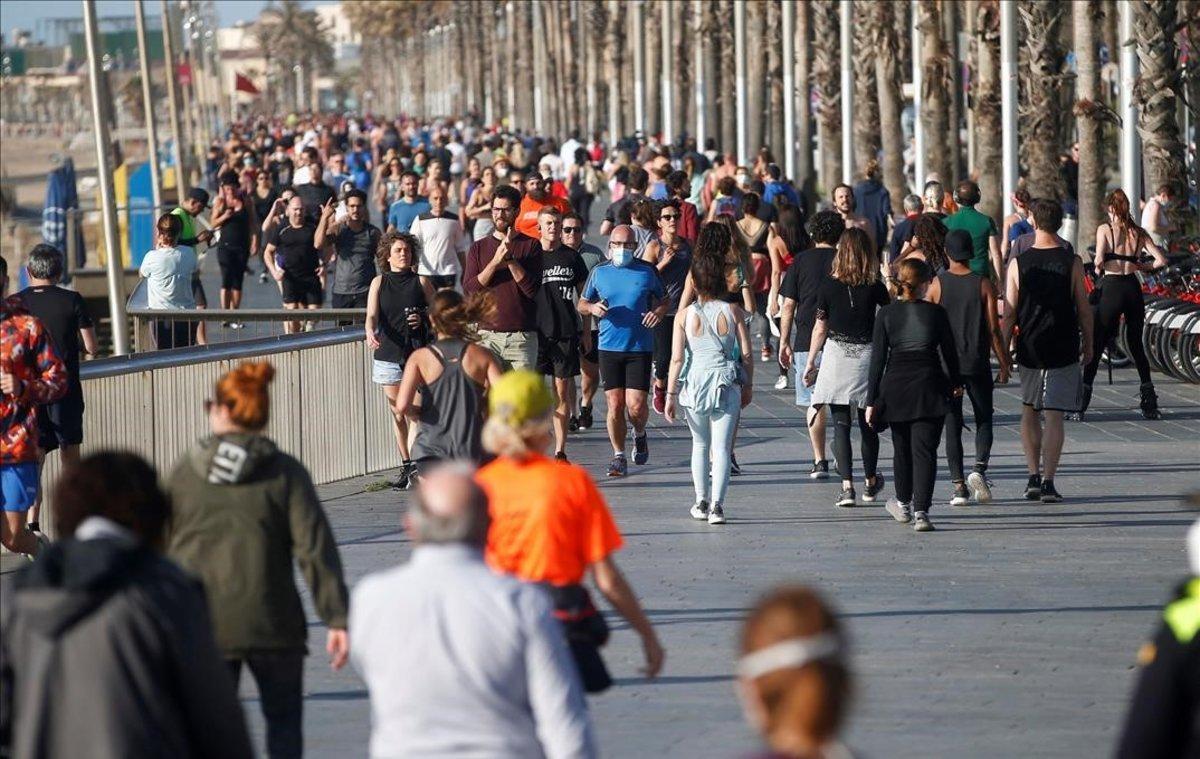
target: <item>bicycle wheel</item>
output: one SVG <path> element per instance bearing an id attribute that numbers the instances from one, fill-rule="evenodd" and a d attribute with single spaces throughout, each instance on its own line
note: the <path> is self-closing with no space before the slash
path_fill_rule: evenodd
<path id="1" fill-rule="evenodd" d="M 1200 385 L 1200 313 L 1197 313 L 1189 323 L 1185 331 L 1185 339 L 1181 340 L 1180 353 L 1181 364 L 1191 383 Z"/>
<path id="2" fill-rule="evenodd" d="M 1168 374 L 1187 383 L 1189 377 L 1184 373 L 1179 357 L 1180 342 L 1183 336 L 1181 328 L 1186 322 L 1190 321 L 1192 315 L 1190 309 L 1183 309 L 1164 322 L 1159 338 L 1159 350 Z"/>
<path id="3" fill-rule="evenodd" d="M 1174 370 L 1175 376 L 1185 382 L 1199 382 L 1200 378 L 1194 372 L 1194 368 L 1185 356 L 1185 349 L 1189 343 L 1195 344 L 1199 336 L 1194 333 L 1200 323 L 1200 308 L 1194 306 L 1173 320 L 1171 325 L 1169 343 L 1171 365 Z"/>

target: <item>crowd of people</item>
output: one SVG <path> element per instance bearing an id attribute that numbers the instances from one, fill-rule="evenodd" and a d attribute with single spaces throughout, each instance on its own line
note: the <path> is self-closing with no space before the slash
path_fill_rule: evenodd
<path id="1" fill-rule="evenodd" d="M 979 211 L 980 187 L 966 179 L 947 192 L 937 177 L 903 200 L 898 218 L 872 159 L 858 185 L 839 184 L 813 209 L 764 148 L 752 167 L 691 142 L 540 140 L 466 126 L 292 118 L 234 128 L 211 153 L 207 181 L 156 223 L 156 246 L 140 263 L 152 309 L 203 308 L 197 247 L 216 247 L 222 308 L 236 309 L 257 257 L 286 308 L 365 308 L 364 338 L 373 352 L 371 374 L 393 419 L 400 488 L 416 491 L 403 522 L 416 547 L 408 564 L 371 575 L 349 592 L 332 532 L 305 467 L 266 438 L 272 366 L 248 362 L 223 375 L 204 404 L 211 433 L 180 458 L 161 489 L 150 466 L 131 454 L 97 453 L 80 460 L 83 407 L 78 355 L 97 352 L 92 321 L 79 296 L 54 286 L 62 269 L 60 253 L 41 245 L 29 255 L 31 287 L 4 301 L 4 547 L 39 558 L 13 578 L 5 608 L 0 735 L 20 755 L 103 753 L 122 756 L 154 744 L 165 754 L 245 756 L 251 751 L 234 693 L 243 664 L 258 684 L 271 757 L 300 756 L 306 626 L 291 567 L 297 562 L 327 632 L 331 667 L 353 663 L 371 691 L 372 755 L 593 756 L 597 750 L 585 696 L 613 686 L 601 650 L 611 633 L 588 588 L 588 580 L 640 638 L 649 678 L 665 665 L 663 644 L 613 557 L 624 541 L 596 482 L 567 452 L 572 436 L 594 427 L 594 396 L 603 387 L 610 479 L 651 461 L 647 427 L 652 411 L 671 424 L 682 416 L 692 436 L 690 517 L 715 526 L 727 523 L 741 412 L 754 400 L 756 355 L 794 401 L 812 447 L 811 478 L 828 479 L 830 426 L 839 507 L 881 503 L 892 519 L 929 533 L 935 501 L 957 506 L 998 497 L 989 475 L 995 385 L 1019 376 L 1028 499 L 1055 504 L 1065 415 L 1086 411 L 1097 364 L 1120 318 L 1134 326 L 1142 309 L 1137 273 L 1165 263 L 1157 232 L 1138 224 L 1122 191 L 1109 193 L 1091 262 L 1058 236 L 1064 212 L 1058 200 L 1014 195 L 1015 215 L 999 223 Z M 808 588 L 782 588 L 764 597 L 746 620 L 738 669 L 752 722 L 778 757 L 835 756 L 850 686 L 844 635 L 830 607 Z M 57 542 L 51 545 L 38 525 L 39 465 L 57 447 L 66 465 L 55 490 Z M 68 680 L 87 685 L 44 692 L 34 681 L 62 683 L 74 649 L 136 631 L 136 645 L 111 647 Z M 204 342 L 202 322 L 162 320 L 154 333 L 161 348 Z M 1147 362 L 1131 340 L 1145 418 L 1160 416 Z M 586 242 L 594 200 L 607 195 L 600 248 Z M 965 394 L 975 427 L 973 465 L 964 473 Z M 892 496 L 879 457 L 881 435 L 890 430 Z M 1085 283 L 1086 266 L 1103 279 L 1094 308 Z M 853 469 L 852 426 L 859 429 L 861 492 Z M 939 496 L 939 450 L 944 442 L 949 485 Z"/>

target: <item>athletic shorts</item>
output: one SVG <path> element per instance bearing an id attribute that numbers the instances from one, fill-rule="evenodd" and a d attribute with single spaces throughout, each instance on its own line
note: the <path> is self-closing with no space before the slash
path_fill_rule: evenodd
<path id="1" fill-rule="evenodd" d="M 332 308 L 338 309 L 345 308 L 367 308 L 368 292 L 365 291 L 361 293 L 347 294 L 334 292 L 332 295 L 331 304 Z"/>
<path id="2" fill-rule="evenodd" d="M 1080 365 L 1075 363 L 1067 366 L 1047 369 L 1042 369 L 1020 366 L 1019 371 L 1023 404 L 1038 411 L 1047 410 L 1070 412 L 1078 411 L 1082 404 L 1082 378 Z"/>
<path id="3" fill-rule="evenodd" d="M 402 379 L 403 366 L 399 363 L 379 360 L 375 358 L 372 365 L 372 382 L 379 385 L 399 385 Z"/>
<path id="4" fill-rule="evenodd" d="M 454 289 L 458 279 L 456 275 L 451 274 L 449 275 L 420 275 L 424 279 L 428 279 L 435 291 L 443 289 Z"/>
<path id="5" fill-rule="evenodd" d="M 599 373 L 604 390 L 629 389 L 647 392 L 650 386 L 652 352 L 624 352 L 599 350 L 598 357 Z"/>
<path id="6" fill-rule="evenodd" d="M 205 308 L 208 306 L 206 296 L 199 274 L 193 276 L 191 283 L 193 297 L 197 308 Z"/>
<path id="7" fill-rule="evenodd" d="M 37 464 L 32 462 L 15 464 L 0 464 L 0 497 L 2 497 L 2 510 L 6 512 L 24 512 L 33 506 L 39 491 L 39 477 Z"/>
<path id="8" fill-rule="evenodd" d="M 576 377 L 580 375 L 580 342 L 578 338 L 570 338 L 562 339 L 539 336 L 538 370 L 541 374 L 563 379 Z"/>
<path id="9" fill-rule="evenodd" d="M 68 445 L 81 445 L 83 437 L 83 422 L 84 402 L 81 389 L 77 392 L 69 391 L 65 397 L 55 402 L 39 406 L 37 414 L 39 433 L 39 447 L 46 453 Z"/>
<path id="10" fill-rule="evenodd" d="M 243 286 L 243 280 L 246 273 L 249 256 L 249 251 L 242 251 L 231 249 L 219 248 L 217 252 L 218 260 L 221 276 L 221 289 L 232 291 L 241 291 Z"/>
<path id="11" fill-rule="evenodd" d="M 289 304 L 313 305 L 320 306 L 323 300 L 323 293 L 319 279 L 314 276 L 310 278 L 293 277 L 285 272 L 282 282 L 282 303 Z"/>
<path id="12" fill-rule="evenodd" d="M 596 328 L 591 331 L 591 347 L 589 351 L 583 352 L 581 348 L 581 355 L 583 360 L 594 365 L 598 363 L 598 351 L 599 333 Z"/>

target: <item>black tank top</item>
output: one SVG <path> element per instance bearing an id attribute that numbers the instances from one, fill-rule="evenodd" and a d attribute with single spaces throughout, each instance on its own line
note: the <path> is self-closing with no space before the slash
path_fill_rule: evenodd
<path id="1" fill-rule="evenodd" d="M 752 237 L 742 230 L 740 225 L 737 227 L 739 235 L 743 240 L 752 254 L 769 255 L 769 251 L 767 245 L 767 237 L 770 227 L 770 223 L 763 223 L 759 232 Z"/>
<path id="2" fill-rule="evenodd" d="M 248 251 L 250 242 L 249 215 L 247 207 L 249 200 L 243 200 L 241 209 L 235 212 L 220 228 L 220 239 L 219 248 L 238 251 Z"/>
<path id="3" fill-rule="evenodd" d="M 972 272 L 962 276 L 946 271 L 938 275 L 941 292 L 940 303 L 947 313 L 953 334 L 962 373 L 973 375 L 990 373 L 988 328 L 981 296 L 982 276 Z"/>
<path id="4" fill-rule="evenodd" d="M 1060 246 L 1048 249 L 1030 248 L 1016 258 L 1019 276 L 1019 295 L 1016 313 L 1019 332 L 1016 355 L 1018 365 L 1033 368 L 1058 368 L 1079 362 L 1080 336 L 1074 302 L 1071 291 L 1071 274 L 1075 257 Z"/>
<path id="5" fill-rule="evenodd" d="M 381 344 L 374 354 L 376 360 L 403 364 L 412 351 L 427 344 L 427 334 L 424 326 L 413 328 L 406 322 L 411 313 L 419 313 L 424 316 L 427 304 L 418 276 L 410 270 L 402 272 L 383 272 L 379 292 L 378 338 Z"/>

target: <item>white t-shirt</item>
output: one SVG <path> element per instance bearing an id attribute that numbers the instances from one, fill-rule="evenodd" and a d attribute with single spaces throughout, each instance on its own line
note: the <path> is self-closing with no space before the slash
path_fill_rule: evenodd
<path id="1" fill-rule="evenodd" d="M 1158 246 L 1163 246 L 1166 241 L 1160 230 L 1166 226 L 1166 221 L 1163 217 L 1162 206 L 1156 198 L 1150 198 L 1143 207 L 1140 224 L 1149 234 L 1153 242 Z"/>
<path id="2" fill-rule="evenodd" d="M 461 271 L 459 255 L 465 254 L 469 247 L 470 241 L 455 215 L 444 211 L 440 217 L 429 213 L 421 214 L 412 224 L 409 231 L 421 242 L 421 251 L 418 262 L 418 274 L 426 276 L 434 275 L 439 276 L 453 275 L 458 276 Z"/>
<path id="3" fill-rule="evenodd" d="M 157 248 L 148 252 L 140 265 L 139 272 L 147 283 L 148 308 L 153 309 L 172 309 L 176 310 L 193 309 L 196 305 L 192 290 L 192 276 L 198 264 L 198 259 L 194 249 L 187 246 L 180 246 L 169 248 Z"/>

